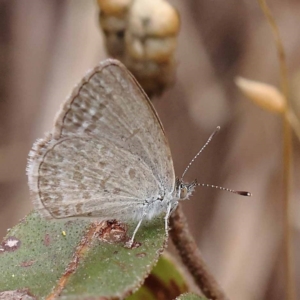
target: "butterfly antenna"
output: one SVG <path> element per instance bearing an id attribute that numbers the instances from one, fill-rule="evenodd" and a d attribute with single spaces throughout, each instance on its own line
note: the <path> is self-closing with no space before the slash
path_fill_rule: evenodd
<path id="1" fill-rule="evenodd" d="M 249 192 L 245 191 L 238 191 L 231 189 L 218 186 L 214 185 L 199 183 L 197 183 L 198 186 L 207 187 L 209 187 L 219 189 L 221 190 L 230 192 L 236 194 L 244 196 L 251 196 L 253 195 Z"/>
<path id="2" fill-rule="evenodd" d="M 210 136 L 204 145 L 194 157 L 187 166 L 182 175 L 181 180 L 182 182 L 183 178 L 190 167 L 200 154 L 206 147 L 210 142 L 215 135 L 219 132 L 220 128 L 220 126 L 218 126 L 215 130 Z"/>

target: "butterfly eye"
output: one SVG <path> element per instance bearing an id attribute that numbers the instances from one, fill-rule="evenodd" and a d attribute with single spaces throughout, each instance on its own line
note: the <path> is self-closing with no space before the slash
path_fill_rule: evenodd
<path id="1" fill-rule="evenodd" d="M 182 186 L 180 190 L 180 199 L 185 199 L 187 197 L 188 191 L 187 187 L 186 186 Z"/>

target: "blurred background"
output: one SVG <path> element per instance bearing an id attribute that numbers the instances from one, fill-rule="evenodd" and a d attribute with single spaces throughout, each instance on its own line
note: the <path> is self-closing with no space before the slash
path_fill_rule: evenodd
<path id="1" fill-rule="evenodd" d="M 188 182 L 196 178 L 198 182 L 213 184 L 240 190 L 247 190 L 253 193 L 252 199 L 208 188 L 198 188 L 192 198 L 183 204 L 191 230 L 211 270 L 230 298 L 234 300 L 285 299 L 285 290 L 283 218 L 282 149 L 282 121 L 280 116 L 264 111 L 242 96 L 234 83 L 234 78 L 238 75 L 279 86 L 279 68 L 273 39 L 268 25 L 256 1 L 247 0 L 181 1 L 169 1 L 180 13 L 181 26 L 176 53 L 176 78 L 173 85 L 160 96 L 152 99 L 163 124 L 172 150 L 176 173 L 179 177 L 189 162 L 219 124 L 222 129 L 192 166 L 185 178 Z M 32 209 L 25 171 L 28 153 L 34 141 L 52 128 L 53 119 L 61 104 L 84 74 L 107 56 L 103 34 L 98 21 L 99 8 L 94 0 L 30 0 L 24 1 L 0 0 L 0 218 L 0 233 L 1 237 Z M 284 1 L 274 0 L 269 2 L 279 27 L 287 55 L 290 80 L 296 77 L 300 64 L 300 37 L 299 33 L 300 17 L 300 2 L 295 0 Z M 300 281 L 300 256 L 298 250 L 300 245 L 299 162 L 299 140 L 294 136 L 293 232 L 295 259 L 296 283 Z M 300 298 L 300 289 L 298 284 L 298 294 Z"/>

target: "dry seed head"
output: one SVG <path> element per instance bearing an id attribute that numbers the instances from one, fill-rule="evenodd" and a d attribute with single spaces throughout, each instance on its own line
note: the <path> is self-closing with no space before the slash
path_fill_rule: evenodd
<path id="1" fill-rule="evenodd" d="M 141 36 L 145 36 L 160 37 L 164 38 L 164 37 L 176 35 L 179 31 L 180 25 L 180 21 L 179 16 L 177 12 L 167 1 L 161 0 L 140 0 L 134 2 L 130 10 L 129 23 L 130 30 L 136 35 Z"/>
<path id="2" fill-rule="evenodd" d="M 177 45 L 177 38 L 180 27 L 180 18 L 176 9 L 165 0 L 98 0 L 98 5 L 100 9 L 99 20 L 105 35 L 106 47 L 109 55 L 122 61 L 134 75 L 150 97 L 155 94 L 159 94 L 168 86 L 173 83 L 176 65 L 174 55 Z"/>
<path id="3" fill-rule="evenodd" d="M 126 35 L 126 44 L 127 50 L 134 59 L 139 60 L 152 60 L 159 63 L 168 62 L 170 58 L 173 54 L 176 48 L 177 42 L 177 35 L 179 31 L 180 22 L 178 13 L 170 4 L 165 1 L 159 0 L 150 1 L 140 0 L 134 2 L 129 12 L 128 23 L 128 29 Z"/>
<path id="4" fill-rule="evenodd" d="M 147 38 L 144 42 L 133 36 L 128 35 L 127 38 L 127 44 L 126 44 L 128 52 L 134 59 L 141 60 L 152 60 L 156 62 L 161 63 L 168 61 L 170 57 L 174 52 L 176 48 L 177 42 L 177 38 L 173 37 L 165 38 Z"/>
<path id="5" fill-rule="evenodd" d="M 98 0 L 98 5 L 102 11 L 106 14 L 111 15 L 116 15 L 123 14 L 129 7 L 132 1 L 133 0 Z"/>
<path id="6" fill-rule="evenodd" d="M 279 90 L 275 87 L 271 85 L 239 77 L 238 76 L 235 80 L 236 85 L 238 86 L 241 91 L 246 97 L 254 102 L 261 107 L 267 110 L 278 113 L 283 113 L 286 109 L 286 102 L 285 98 Z"/>

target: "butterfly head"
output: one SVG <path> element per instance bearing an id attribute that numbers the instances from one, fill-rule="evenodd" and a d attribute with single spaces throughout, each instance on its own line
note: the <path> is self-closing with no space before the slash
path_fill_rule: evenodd
<path id="1" fill-rule="evenodd" d="M 185 200 L 189 198 L 197 185 L 197 180 L 194 180 L 194 181 L 190 183 L 186 183 L 181 180 L 177 178 L 176 181 L 176 194 L 179 200 Z"/>

